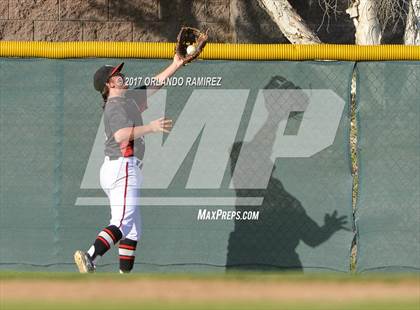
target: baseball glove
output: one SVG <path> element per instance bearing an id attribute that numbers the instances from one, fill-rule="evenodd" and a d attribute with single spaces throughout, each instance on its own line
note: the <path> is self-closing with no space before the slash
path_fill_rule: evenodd
<path id="1" fill-rule="evenodd" d="M 205 46 L 208 39 L 208 34 L 201 31 L 195 28 L 189 27 L 182 27 L 177 37 L 177 43 L 175 49 L 175 53 L 182 59 L 184 64 L 190 63 L 194 60 L 199 57 Z M 189 46 L 193 46 L 193 48 L 189 48 Z"/>

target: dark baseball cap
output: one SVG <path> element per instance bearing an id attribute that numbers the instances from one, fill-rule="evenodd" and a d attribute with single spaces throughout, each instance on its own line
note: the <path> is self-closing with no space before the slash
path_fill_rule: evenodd
<path id="1" fill-rule="evenodd" d="M 120 64 L 116 66 L 106 65 L 103 66 L 96 71 L 94 75 L 94 88 L 98 91 L 102 93 L 103 90 L 109 78 L 113 75 L 120 72 L 122 70 L 124 63 L 120 63 Z"/>

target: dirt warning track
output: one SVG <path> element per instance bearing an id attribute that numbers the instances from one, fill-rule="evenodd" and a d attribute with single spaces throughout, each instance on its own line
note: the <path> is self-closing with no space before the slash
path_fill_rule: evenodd
<path id="1" fill-rule="evenodd" d="M 131 279 L 126 281 L 105 279 L 87 280 L 80 281 L 76 280 L 69 281 L 61 280 L 35 280 L 7 279 L 0 282 L 2 299 L 6 301 L 43 300 L 69 301 L 74 300 L 89 300 L 110 296 L 114 299 L 131 300 L 135 301 L 144 300 L 181 300 L 186 301 L 227 300 L 256 301 L 260 300 L 285 301 L 346 301 L 373 300 L 377 299 L 385 300 L 420 299 L 420 281 L 384 282 L 349 282 L 345 283 L 316 281 L 306 282 L 297 282 L 255 281 L 225 280 L 179 279 L 170 280 L 164 279 Z"/>

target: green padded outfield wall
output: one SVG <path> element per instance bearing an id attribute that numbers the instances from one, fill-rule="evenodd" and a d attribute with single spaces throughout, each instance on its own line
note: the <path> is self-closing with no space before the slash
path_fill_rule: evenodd
<path id="1" fill-rule="evenodd" d="M 358 256 L 357 268 L 358 272 L 373 271 L 420 271 L 420 104 L 420 62 L 367 63 L 358 63 L 359 89 L 358 87 L 359 154 L 360 167 L 359 172 L 359 195 L 356 220 L 358 232 Z"/>
<path id="2" fill-rule="evenodd" d="M 221 77 L 221 87 L 172 86 L 155 95 L 156 108 L 163 104 L 167 116 L 175 121 L 174 131 L 167 137 L 151 136 L 146 138 L 145 187 L 142 191 L 142 212 L 143 234 L 137 252 L 135 272 L 192 271 L 209 271 L 224 272 L 232 268 L 259 270 L 349 271 L 351 242 L 353 238 L 351 195 L 352 187 L 349 152 L 349 89 L 354 62 L 255 62 L 199 61 L 182 69 L 176 77 L 200 76 Z M 99 158 L 94 146 L 104 135 L 99 131 L 102 114 L 100 95 L 94 91 L 92 83 L 93 72 L 103 64 L 117 64 L 119 60 L 110 59 L 60 60 L 32 59 L 0 59 L 0 166 L 1 170 L 0 265 L 1 269 L 75 271 L 71 256 L 76 249 L 87 249 L 98 233 L 108 222 L 110 214 L 104 193 L 89 177 L 98 176 L 97 161 L 92 161 L 93 170 L 88 169 L 90 159 Z M 170 63 L 166 60 L 125 60 L 126 76 L 152 76 Z M 197 220 L 199 209 L 210 211 L 259 211 L 259 220 Z M 114 249 L 99 262 L 98 271 L 118 271 L 117 253 Z M 175 168 L 174 177 L 165 186 L 147 185 L 146 170 L 154 172 L 158 181 Z M 181 162 L 174 163 L 178 145 L 184 146 L 187 135 L 191 144 Z M 173 147 L 167 156 L 151 152 L 163 144 Z M 145 114 L 145 120 L 159 115 L 151 97 L 150 108 Z M 229 141 L 229 155 L 220 159 L 215 152 Z M 259 184 L 252 188 L 245 188 L 250 176 Z M 257 178 L 268 171 L 269 176 L 265 185 Z M 288 95 L 288 110 L 282 110 L 283 99 Z M 341 227 L 339 217 L 346 217 L 348 223 Z M 199 129 L 190 134 L 184 129 L 189 127 Z M 184 120 L 188 109 L 192 123 Z M 205 118 L 207 123 L 200 128 L 200 121 Z M 308 147 L 313 154 L 307 157 Z M 218 186 L 215 176 L 221 177 Z M 226 121 L 228 115 L 233 122 Z M 318 151 L 319 144 L 325 145 Z"/>

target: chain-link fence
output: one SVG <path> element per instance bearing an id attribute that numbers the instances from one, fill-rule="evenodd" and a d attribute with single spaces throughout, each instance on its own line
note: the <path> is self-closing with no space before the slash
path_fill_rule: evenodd
<path id="1" fill-rule="evenodd" d="M 407 271 L 420 270 L 420 143 L 420 91 L 419 87 L 420 67 L 419 62 L 392 62 L 388 63 L 358 63 L 358 84 L 357 103 L 359 130 L 359 194 L 356 217 L 358 232 L 358 255 L 357 270 L 361 272 L 366 271 L 387 271 L 392 270 Z"/>
<path id="2" fill-rule="evenodd" d="M 354 62 L 259 62 L 201 61 L 182 69 L 169 86 L 149 98 L 149 109 L 143 114 L 146 122 L 164 114 L 175 122 L 172 134 L 147 136 L 141 206 L 143 233 L 137 255 L 135 271 L 223 271 L 227 269 L 276 270 L 330 270 L 346 272 L 350 270 L 350 251 L 354 234 L 352 202 L 352 180 L 349 142 L 350 122 L 350 86 Z M 86 249 L 99 230 L 108 223 L 110 213 L 107 200 L 98 182 L 99 168 L 103 160 L 103 144 L 101 96 L 93 90 L 92 77 L 97 68 L 106 63 L 116 64 L 119 60 L 107 59 L 63 60 L 44 60 L 0 59 L 1 173 L 1 245 L 0 263 L 2 268 L 72 270 L 72 255 L 75 249 Z M 146 82 L 169 63 L 163 60 L 127 60 L 124 71 L 132 86 Z M 111 252 L 99 262 L 99 270 L 116 270 L 117 256 Z M 363 245 L 362 213 L 359 212 L 359 243 Z M 380 75 L 377 80 L 364 82 L 382 84 Z M 418 110 L 411 110 L 412 117 L 419 117 Z M 358 209 L 363 207 L 363 189 Z M 415 82 L 417 76 L 413 73 L 408 79 Z M 386 91 L 382 94 L 395 94 L 396 90 Z M 361 66 L 359 79 L 361 85 L 363 70 Z M 363 87 L 359 93 L 363 100 Z M 401 107 L 407 102 L 401 99 Z"/>

